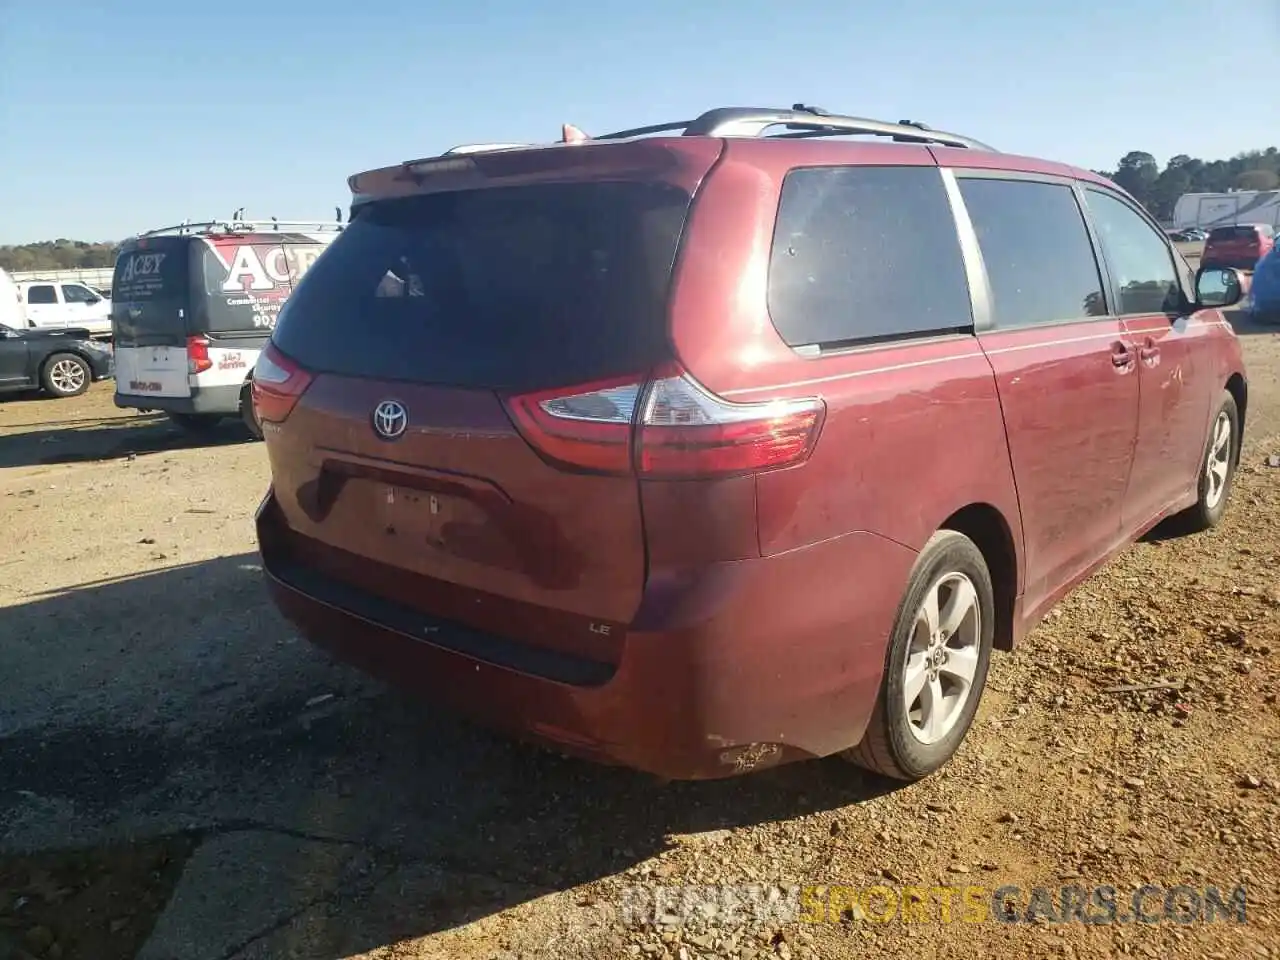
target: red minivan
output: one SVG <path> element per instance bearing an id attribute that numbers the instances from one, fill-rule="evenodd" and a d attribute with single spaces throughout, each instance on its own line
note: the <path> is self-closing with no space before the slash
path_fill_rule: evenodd
<path id="1" fill-rule="evenodd" d="M 1202 266 L 1207 269 L 1233 268 L 1252 271 L 1258 262 L 1270 252 L 1275 243 L 1275 231 L 1269 224 L 1246 224 L 1240 225 L 1217 227 L 1211 230 L 1206 240 L 1201 259 Z"/>
<path id="2" fill-rule="evenodd" d="M 682 780 L 726 776 L 803 758 L 840 754 L 893 778 L 916 780 L 943 766 L 964 739 L 980 701 L 992 648 L 1009 649 L 1075 584 L 1158 521 L 1176 513 L 1201 530 L 1219 522 L 1232 484 L 1247 401 L 1239 343 L 1220 309 L 1239 300 L 1241 278 L 1232 270 L 1193 273 L 1152 219 L 1115 185 L 1081 169 L 999 153 L 973 140 L 919 126 L 837 116 L 800 106 L 787 109 L 720 108 L 688 121 L 547 146 L 468 149 L 355 175 L 351 223 L 297 285 L 253 374 L 273 479 L 256 519 L 263 563 L 276 603 L 313 643 L 486 723 L 574 754 Z"/>

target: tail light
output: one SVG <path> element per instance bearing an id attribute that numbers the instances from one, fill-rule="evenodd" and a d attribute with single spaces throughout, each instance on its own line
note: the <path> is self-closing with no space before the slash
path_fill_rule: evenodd
<path id="1" fill-rule="evenodd" d="M 257 360 L 252 377 L 252 398 L 256 417 L 261 422 L 284 422 L 313 379 L 311 374 L 269 342 Z"/>
<path id="2" fill-rule="evenodd" d="M 508 398 L 507 407 L 520 433 L 545 459 L 571 468 L 610 473 L 634 472 L 646 477 L 685 478 L 748 473 L 800 463 L 812 453 L 825 415 L 825 404 L 817 398 L 738 404 L 716 397 L 682 371 L 673 368 L 648 383 L 639 376 Z"/>
<path id="3" fill-rule="evenodd" d="M 188 336 L 186 343 L 186 350 L 188 370 L 189 374 L 195 375 L 211 369 L 213 364 L 209 354 L 209 342 L 207 338 L 200 336 Z"/>

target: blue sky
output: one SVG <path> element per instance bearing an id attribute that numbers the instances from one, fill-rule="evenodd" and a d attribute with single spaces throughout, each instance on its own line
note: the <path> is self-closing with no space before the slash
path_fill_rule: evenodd
<path id="1" fill-rule="evenodd" d="M 1275 0 L 1124 0 L 1119 4 L 970 0 L 870 3 L 757 0 L 651 0 L 649 4 L 594 0 L 517 0 L 229 3 L 0 0 L 0 244 L 56 238 L 111 239 L 180 220 L 224 217 L 244 205 L 247 217 L 327 218 L 348 199 L 345 177 L 358 170 L 427 155 L 468 140 L 552 140 L 565 120 L 596 131 L 688 117 L 719 104 L 787 106 L 798 100 L 857 115 L 921 121 L 990 142 L 1002 149 L 1107 169 L 1128 149 L 1146 149 L 1162 162 L 1179 151 L 1214 159 L 1280 141 L 1280 4 Z"/>

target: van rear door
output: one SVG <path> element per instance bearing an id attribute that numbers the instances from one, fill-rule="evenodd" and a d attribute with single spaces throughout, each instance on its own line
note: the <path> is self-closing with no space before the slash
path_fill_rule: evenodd
<path id="1" fill-rule="evenodd" d="M 191 295 L 188 253 L 193 239 L 189 237 L 142 238 L 125 245 L 117 259 L 112 281 L 111 326 L 116 358 L 116 399 L 130 398 L 122 405 L 134 405 L 141 397 L 190 398 L 186 350 Z"/>

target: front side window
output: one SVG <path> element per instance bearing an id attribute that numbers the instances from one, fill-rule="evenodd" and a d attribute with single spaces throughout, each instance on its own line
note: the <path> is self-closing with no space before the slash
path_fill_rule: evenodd
<path id="1" fill-rule="evenodd" d="M 1101 191 L 1090 189 L 1087 193 L 1088 204 L 1101 239 L 1102 248 L 1120 295 L 1120 312 L 1125 315 L 1164 313 L 1177 313 L 1181 308 L 1183 296 L 1173 258 L 1162 236 L 1143 218 L 1125 203 Z"/>
<path id="2" fill-rule="evenodd" d="M 1107 315 L 1107 307 L 1094 250 L 1075 193 L 1070 186 L 1042 182 L 980 178 L 961 178 L 958 186 L 977 235 L 992 294 L 993 321 L 996 328 L 1014 328 Z"/>
<path id="3" fill-rule="evenodd" d="M 97 301 L 99 298 L 89 290 L 83 286 L 71 284 L 62 285 L 63 298 L 66 303 L 84 303 L 86 304 Z"/>
<path id="4" fill-rule="evenodd" d="M 796 168 L 784 180 L 770 259 L 767 300 L 774 326 L 788 346 L 831 345 L 972 329 L 971 302 L 958 238 L 940 172 L 936 167 L 851 167 Z"/>

